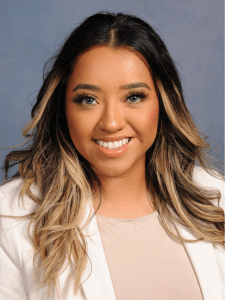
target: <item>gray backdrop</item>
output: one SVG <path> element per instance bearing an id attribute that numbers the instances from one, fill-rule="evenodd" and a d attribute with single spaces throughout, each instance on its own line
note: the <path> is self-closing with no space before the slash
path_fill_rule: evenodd
<path id="1" fill-rule="evenodd" d="M 187 105 L 197 125 L 203 133 L 209 137 L 208 141 L 211 145 L 212 150 L 211 154 L 216 158 L 223 160 L 224 146 L 224 79 L 223 75 L 224 67 L 223 47 L 224 43 L 223 30 L 223 17 L 224 5 L 222 0 L 132 0 L 116 0 L 112 1 L 94 0 L 5 0 L 0 0 L 0 35 L 1 39 L 0 48 L 0 104 L 0 164 L 3 165 L 4 157 L 10 150 L 1 148 L 18 145 L 24 141 L 21 132 L 22 127 L 29 121 L 31 108 L 42 82 L 42 69 L 45 61 L 57 48 L 67 34 L 86 17 L 101 10 L 107 10 L 117 12 L 133 13 L 142 18 L 155 28 L 165 42 L 180 71 Z M 3 172 L 0 173 L 0 181 L 3 181 Z"/>

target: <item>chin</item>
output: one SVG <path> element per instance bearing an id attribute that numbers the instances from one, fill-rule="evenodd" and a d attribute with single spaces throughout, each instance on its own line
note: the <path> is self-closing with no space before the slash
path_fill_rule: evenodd
<path id="1" fill-rule="evenodd" d="M 91 165 L 91 166 L 93 170 L 96 174 L 96 175 L 112 177 L 118 177 L 126 173 L 130 170 L 132 166 L 128 167 L 127 166 L 121 167 L 121 162 L 120 165 L 118 165 L 114 162 L 112 162 L 112 165 L 108 164 L 106 168 L 106 166 L 99 166 L 97 169 L 95 166 Z"/>

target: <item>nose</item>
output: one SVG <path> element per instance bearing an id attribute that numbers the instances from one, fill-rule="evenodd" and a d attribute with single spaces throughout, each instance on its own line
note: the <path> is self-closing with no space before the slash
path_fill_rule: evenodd
<path id="1" fill-rule="evenodd" d="M 113 133 L 123 129 L 126 123 L 124 112 L 120 104 L 116 99 L 111 99 L 113 100 L 106 103 L 101 115 L 99 123 L 99 127 L 102 131 L 106 131 L 109 133 Z"/>

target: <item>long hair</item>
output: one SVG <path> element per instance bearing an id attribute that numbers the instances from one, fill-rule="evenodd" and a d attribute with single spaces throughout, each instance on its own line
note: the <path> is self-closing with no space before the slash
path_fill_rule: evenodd
<path id="1" fill-rule="evenodd" d="M 27 195 L 38 204 L 37 209 L 25 218 L 30 218 L 29 229 L 32 224 L 32 232 L 29 236 L 36 251 L 34 258 L 40 257 L 41 261 L 38 271 L 42 272 L 41 283 L 50 287 L 55 284 L 62 268 L 67 259 L 69 263 L 75 261 L 77 266 L 73 268 L 74 284 L 74 294 L 78 292 L 81 282 L 81 278 L 87 263 L 88 258 L 85 239 L 81 226 L 88 201 L 88 197 L 93 195 L 94 187 L 98 186 L 100 193 L 100 203 L 95 214 L 101 205 L 101 192 L 102 186 L 87 160 L 82 157 L 73 145 L 68 129 L 65 110 L 65 92 L 68 81 L 76 63 L 78 56 L 96 45 L 105 45 L 113 49 L 123 47 L 134 50 L 142 55 L 148 64 L 158 96 L 160 109 L 158 128 L 159 132 L 153 144 L 146 153 L 146 178 L 150 194 L 158 211 L 163 226 L 168 233 L 179 241 L 194 242 L 204 239 L 225 248 L 224 233 L 224 214 L 223 209 L 214 205 L 211 200 L 220 200 L 221 194 L 219 190 L 206 190 L 197 185 L 193 179 L 194 168 L 197 161 L 204 170 L 215 177 L 224 178 L 221 172 L 215 173 L 211 164 L 214 159 L 207 154 L 210 145 L 205 141 L 205 137 L 196 127 L 185 103 L 181 83 L 177 69 L 164 43 L 151 26 L 139 18 L 133 15 L 118 13 L 99 12 L 85 19 L 78 27 L 73 30 L 57 53 L 45 66 L 43 83 L 31 112 L 31 120 L 23 130 L 23 136 L 27 138 L 26 148 L 16 151 L 11 151 L 6 157 L 4 164 L 6 183 L 9 168 L 18 163 L 18 172 L 9 179 L 22 178 L 23 182 L 20 196 Z M 190 228 L 200 238 L 194 241 L 183 239 L 171 230 L 169 224 L 173 219 Z M 34 195 L 31 190 L 31 185 L 36 185 L 39 191 L 38 195 Z M 89 214 L 87 225 L 91 218 Z"/>

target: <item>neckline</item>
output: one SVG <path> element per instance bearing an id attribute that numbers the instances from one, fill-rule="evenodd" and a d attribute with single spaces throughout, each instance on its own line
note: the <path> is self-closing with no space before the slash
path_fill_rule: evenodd
<path id="1" fill-rule="evenodd" d="M 150 214 L 148 214 L 140 217 L 129 219 L 116 218 L 108 217 L 97 214 L 95 216 L 99 219 L 109 220 L 116 221 L 121 222 L 119 221 L 124 222 L 130 222 L 141 221 L 149 218 L 153 216 L 154 215 L 158 214 L 158 211 L 156 209 Z"/>

